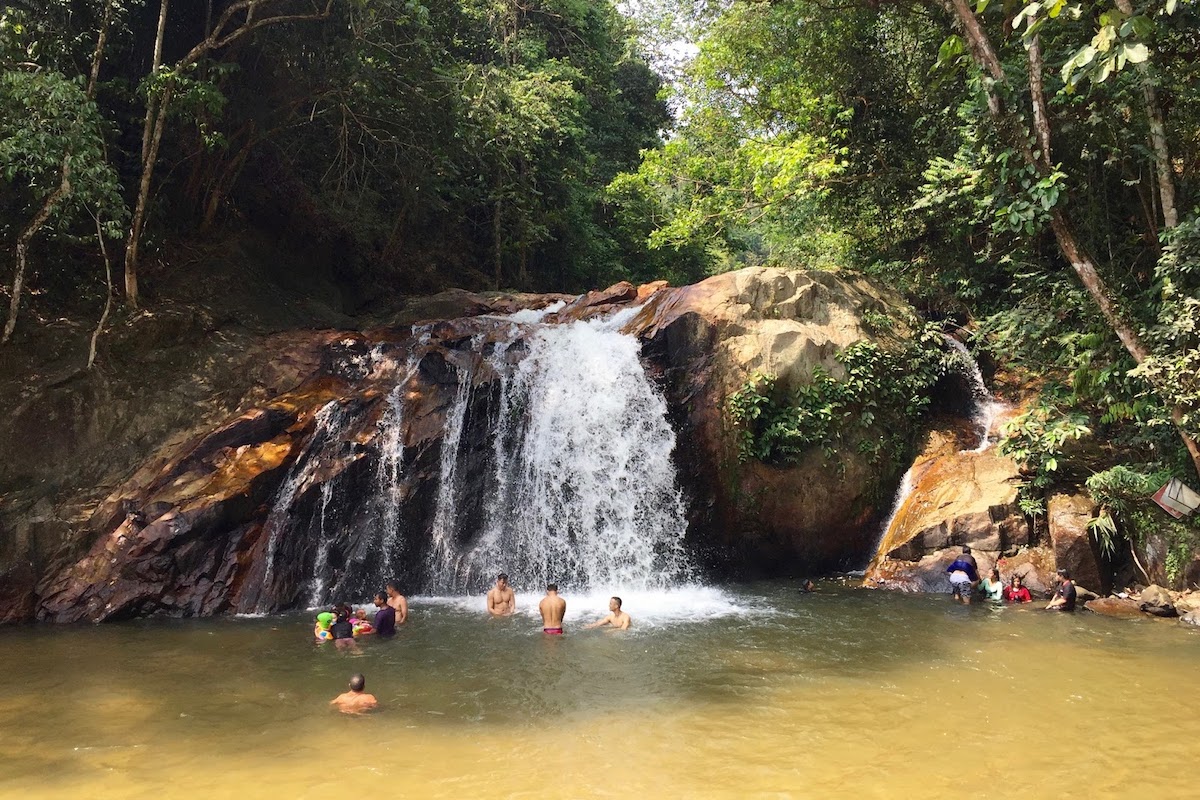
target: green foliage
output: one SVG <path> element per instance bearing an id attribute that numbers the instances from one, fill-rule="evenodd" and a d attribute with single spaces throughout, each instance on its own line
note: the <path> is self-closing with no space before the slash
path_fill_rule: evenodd
<path id="1" fill-rule="evenodd" d="M 5 239 L 13 236 L 15 228 L 22 227 L 48 197 L 61 186 L 63 159 L 69 157 L 68 174 L 70 191 L 53 210 L 51 219 L 63 230 L 73 221 L 84 216 L 85 209 L 93 209 L 115 225 L 125 216 L 125 209 L 116 172 L 107 159 L 103 123 L 95 105 L 86 98 L 81 79 L 70 79 L 60 73 L 7 70 L 0 72 L 0 179 L 9 191 L 22 199 L 23 212 L 19 217 L 0 220 Z"/>
<path id="2" fill-rule="evenodd" d="M 1195 519 L 1174 520 L 1153 502 L 1152 495 L 1173 476 L 1170 470 L 1148 472 L 1119 464 L 1091 476 L 1086 483 L 1090 495 L 1101 506 L 1100 515 L 1089 523 L 1089 527 L 1107 553 L 1113 552 L 1120 538 L 1127 538 L 1144 548 L 1150 535 L 1161 537 L 1166 547 L 1165 571 L 1170 582 L 1176 585 L 1200 543 L 1200 530 Z"/>
<path id="3" fill-rule="evenodd" d="M 1082 414 L 1063 411 L 1052 399 L 1044 397 L 1028 411 L 1002 425 L 1002 438 L 999 448 L 1001 453 L 1011 457 L 1031 475 L 1030 483 L 1034 490 L 1043 490 L 1051 484 L 1063 458 L 1063 447 L 1069 440 L 1077 440 L 1092 433 Z"/>
<path id="4" fill-rule="evenodd" d="M 928 330 L 914 342 L 899 350 L 890 350 L 870 341 L 855 342 L 837 355 L 843 374 L 839 377 L 817 366 L 808 384 L 791 387 L 782 386 L 777 376 L 757 374 L 727 400 L 730 417 L 738 429 L 740 457 L 775 464 L 796 463 L 818 447 L 827 459 L 833 459 L 844 448 L 854 442 L 860 452 L 867 452 L 884 461 L 898 462 L 910 444 L 909 437 L 930 402 L 929 390 L 946 371 L 946 358 L 939 346 L 943 340 L 936 331 Z"/>
<path id="5" fill-rule="evenodd" d="M 1182 414 L 1177 423 L 1195 437 L 1200 437 L 1200 217 L 1193 216 L 1164 234 L 1165 248 L 1155 270 L 1160 300 L 1157 323 L 1147 331 L 1147 338 L 1154 347 L 1154 353 L 1133 371 L 1132 375 L 1146 378 L 1149 383 L 1159 388 L 1158 393 L 1169 403 L 1177 407 Z"/>

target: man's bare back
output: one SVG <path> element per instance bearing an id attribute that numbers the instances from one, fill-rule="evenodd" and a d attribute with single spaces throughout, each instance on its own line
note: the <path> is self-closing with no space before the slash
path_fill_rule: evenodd
<path id="1" fill-rule="evenodd" d="M 335 706 L 340 712 L 357 714 L 374 709 L 378 705 L 375 697 L 369 693 L 348 691 L 342 694 L 331 701 L 330 705 Z"/>
<path id="2" fill-rule="evenodd" d="M 378 704 L 376 698 L 365 691 L 365 677 L 361 674 L 357 674 L 351 677 L 349 687 L 350 691 L 344 692 L 329 703 L 343 713 L 357 714 L 374 709 Z"/>
<path id="3" fill-rule="evenodd" d="M 557 585 L 552 583 L 547 585 L 547 595 L 539 602 L 539 608 L 543 621 L 543 632 L 550 634 L 563 634 L 562 624 L 567 606 L 565 600 L 557 594 Z"/>
<path id="4" fill-rule="evenodd" d="M 508 616 L 514 614 L 516 605 L 514 592 L 507 582 L 507 575 L 502 573 L 498 576 L 495 586 L 487 593 L 487 608 L 489 613 L 494 616 Z"/>

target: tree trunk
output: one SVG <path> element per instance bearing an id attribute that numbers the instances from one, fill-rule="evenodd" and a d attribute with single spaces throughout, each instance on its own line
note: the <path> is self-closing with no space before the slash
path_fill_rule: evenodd
<path id="1" fill-rule="evenodd" d="M 493 225 L 493 248 L 494 270 L 494 289 L 501 290 L 502 281 L 502 201 L 498 199 L 494 202 Z"/>
<path id="2" fill-rule="evenodd" d="M 97 326 L 90 339 L 87 369 L 91 370 L 95 361 L 98 339 L 110 314 L 111 309 L 113 292 L 111 263 L 105 243 L 103 229 L 100 218 L 97 214 L 94 218 L 96 225 L 98 241 L 105 267 L 106 287 L 106 299 L 103 311 Z"/>
<path id="3" fill-rule="evenodd" d="M 168 12 L 169 0 L 161 0 L 154 50 L 150 75 L 154 76 L 161 67 L 161 58 Z M 154 122 L 156 114 L 157 100 L 151 95 L 147 100 L 146 118 L 144 122 L 141 153 L 141 162 L 144 170 L 147 161 Z"/>
<path id="4" fill-rule="evenodd" d="M 1149 127 L 1151 148 L 1153 152 L 1164 227 L 1168 229 L 1176 227 L 1178 222 L 1173 175 L 1162 110 L 1149 66 L 1145 61 L 1135 65 L 1141 79 L 1141 86 Z M 1116 0 L 1117 8 L 1129 18 L 1135 14 L 1130 0 Z"/>
<path id="5" fill-rule="evenodd" d="M 138 283 L 137 272 L 140 242 L 144 227 L 152 177 L 165 125 L 172 87 L 168 86 L 164 91 L 161 99 L 157 106 L 157 115 L 154 125 L 147 160 L 143 167 L 125 255 L 125 271 L 124 275 L 126 302 L 132 308 L 138 308 Z"/>
<path id="6" fill-rule="evenodd" d="M 69 178 L 71 154 L 67 152 L 62 164 L 60 185 L 45 199 L 40 209 L 18 237 L 15 248 L 16 262 L 11 293 L 9 314 L 0 337 L 0 345 L 8 342 L 15 329 L 24 282 L 29 244 L 53 212 L 55 207 L 72 191 Z"/>

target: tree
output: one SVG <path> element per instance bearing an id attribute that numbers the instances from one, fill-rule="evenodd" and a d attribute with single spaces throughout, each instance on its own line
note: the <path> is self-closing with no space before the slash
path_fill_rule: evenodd
<path id="1" fill-rule="evenodd" d="M 9 312 L 0 339 L 0 345 L 9 341 L 15 329 L 25 280 L 30 244 L 46 224 L 58 217 L 65 225 L 87 208 L 98 207 L 111 218 L 120 219 L 124 212 L 117 175 L 107 158 L 102 121 L 94 99 L 109 28 L 116 10 L 116 3 L 106 0 L 86 85 L 81 77 L 72 79 L 60 72 L 43 70 L 33 61 L 0 73 L 0 170 L 6 183 L 23 185 L 37 208 L 16 238 L 14 275 L 11 288 Z M 6 17 L 0 19 L 0 35 L 14 33 L 21 21 Z M 21 45 L 10 40 L 4 43 L 10 58 Z"/>
<path id="2" fill-rule="evenodd" d="M 289 22 L 325 20 L 331 16 L 334 0 L 317 0 L 303 5 L 304 11 L 291 11 L 289 0 L 233 0 L 224 10 L 202 40 L 196 44 L 180 59 L 168 67 L 163 67 L 161 62 L 164 34 L 167 22 L 169 0 L 161 0 L 151 73 L 146 83 L 147 107 L 142 139 L 141 167 L 131 225 L 126 243 L 124 280 L 127 303 L 135 309 L 138 305 L 138 261 L 153 176 L 173 96 L 181 87 L 196 85 L 190 75 L 202 60 L 253 32 L 268 26 Z"/>

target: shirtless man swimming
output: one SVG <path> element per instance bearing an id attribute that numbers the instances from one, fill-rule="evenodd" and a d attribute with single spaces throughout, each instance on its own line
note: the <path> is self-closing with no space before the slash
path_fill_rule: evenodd
<path id="1" fill-rule="evenodd" d="M 548 583 L 546 595 L 539 603 L 539 608 L 543 621 L 543 633 L 553 635 L 563 635 L 562 623 L 566 609 L 566 601 L 558 595 L 556 583 Z"/>
<path id="2" fill-rule="evenodd" d="M 515 610 L 515 595 L 508 583 L 508 575 L 501 572 L 497 577 L 495 585 L 487 594 L 487 611 L 493 616 L 499 617 L 512 615 Z"/>
<path id="3" fill-rule="evenodd" d="M 599 621 L 584 627 L 590 629 L 601 627 L 607 625 L 611 625 L 613 629 L 622 630 L 627 630 L 631 624 L 631 618 L 627 613 L 622 611 L 622 601 L 620 597 L 615 596 L 610 598 L 609 607 L 610 612 L 606 617 Z"/>
<path id="4" fill-rule="evenodd" d="M 387 605 L 395 610 L 395 624 L 400 625 L 406 622 L 408 611 L 408 607 L 406 599 L 399 591 L 395 583 L 388 583 L 385 589 L 387 596 Z"/>
<path id="5" fill-rule="evenodd" d="M 365 677 L 361 674 L 356 674 L 350 679 L 349 686 L 350 691 L 343 693 L 329 703 L 343 713 L 358 714 L 376 708 L 378 704 L 374 696 L 365 692 Z"/>

